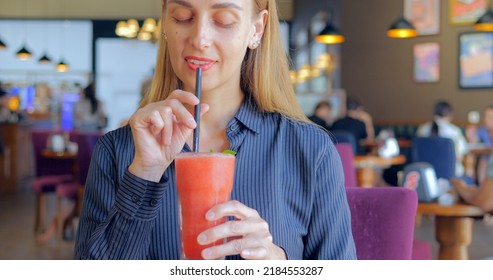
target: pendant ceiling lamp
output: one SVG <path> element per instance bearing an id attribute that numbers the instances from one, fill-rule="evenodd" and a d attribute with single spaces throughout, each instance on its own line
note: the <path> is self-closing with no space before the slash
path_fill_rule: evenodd
<path id="1" fill-rule="evenodd" d="M 2 50 L 6 48 L 7 48 L 7 46 L 0 38 L 0 50 Z"/>
<path id="2" fill-rule="evenodd" d="M 67 63 L 66 64 L 62 58 L 59 63 L 56 66 L 56 71 L 59 72 L 67 72 L 69 69 L 69 65 Z"/>
<path id="3" fill-rule="evenodd" d="M 315 40 L 320 43 L 327 44 L 339 44 L 344 42 L 345 38 L 339 30 L 334 24 L 333 19 L 333 12 L 331 11 L 329 15 L 329 19 L 326 26 L 325 26 L 323 30 L 316 35 Z"/>
<path id="4" fill-rule="evenodd" d="M 339 44 L 344 42 L 345 38 L 335 26 L 330 22 L 326 26 L 315 38 L 316 41 L 320 43 L 329 44 Z"/>
<path id="5" fill-rule="evenodd" d="M 485 14 L 484 14 L 478 19 L 474 25 L 474 29 L 479 31 L 492 32 L 493 30 L 493 9 L 491 8 L 487 10 Z"/>
<path id="6" fill-rule="evenodd" d="M 25 41 L 22 46 L 16 53 L 17 58 L 21 60 L 27 60 L 31 58 L 32 57 L 32 53 L 27 49 Z M 25 0 L 21 3 L 23 4 L 24 15 L 27 20 L 27 13 Z M 23 22 L 23 26 L 24 30 L 23 29 L 24 36 L 24 40 L 25 40 L 27 32 L 26 30 L 27 26 L 26 28 L 27 23 L 25 22 Z"/>
<path id="7" fill-rule="evenodd" d="M 16 53 L 16 56 L 21 60 L 27 60 L 31 58 L 32 57 L 32 53 L 27 49 L 25 45 L 23 45 L 20 50 Z"/>
<path id="8" fill-rule="evenodd" d="M 391 38 L 410 38 L 415 37 L 417 36 L 417 32 L 415 27 L 414 27 L 412 23 L 411 23 L 402 16 L 399 19 L 390 26 L 387 32 L 387 36 Z"/>
<path id="9" fill-rule="evenodd" d="M 48 55 L 47 51 L 45 51 L 43 54 L 38 60 L 39 63 L 44 64 L 48 64 L 52 62 L 51 58 Z M 45 33 L 47 29 L 46 26 L 44 27 L 42 33 L 43 31 L 42 37 L 44 48 L 46 50 L 46 43 L 47 37 Z M 44 0 L 43 13 L 46 13 L 46 0 Z"/>
<path id="10" fill-rule="evenodd" d="M 51 59 L 46 53 L 44 54 L 39 58 L 38 62 L 45 64 L 50 63 L 51 63 Z"/>

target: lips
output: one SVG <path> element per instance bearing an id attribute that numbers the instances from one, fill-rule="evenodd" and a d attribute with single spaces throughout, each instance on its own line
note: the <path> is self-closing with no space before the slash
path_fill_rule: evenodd
<path id="1" fill-rule="evenodd" d="M 200 67 L 204 71 L 205 71 L 211 68 L 211 67 L 218 61 L 210 59 L 201 57 L 189 56 L 188 56 L 184 58 L 189 68 L 194 71 L 198 68 Z"/>

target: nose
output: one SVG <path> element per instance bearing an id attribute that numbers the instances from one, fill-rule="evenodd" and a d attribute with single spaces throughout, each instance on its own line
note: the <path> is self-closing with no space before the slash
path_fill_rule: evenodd
<path id="1" fill-rule="evenodd" d="M 200 50 L 204 50 L 210 47 L 211 45 L 211 37 L 212 29 L 208 20 L 202 17 L 196 20 L 196 23 L 194 27 L 195 31 L 191 38 L 192 42 L 192 45 L 196 48 Z"/>

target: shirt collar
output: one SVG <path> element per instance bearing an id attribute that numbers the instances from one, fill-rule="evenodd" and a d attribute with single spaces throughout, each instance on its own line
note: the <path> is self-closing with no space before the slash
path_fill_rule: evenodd
<path id="1" fill-rule="evenodd" d="M 228 127 L 228 130 L 235 125 L 235 119 L 239 122 L 244 126 L 250 130 L 258 134 L 261 130 L 263 126 L 264 122 L 263 121 L 265 114 L 260 111 L 252 96 L 246 94 L 244 101 L 235 117 Z"/>

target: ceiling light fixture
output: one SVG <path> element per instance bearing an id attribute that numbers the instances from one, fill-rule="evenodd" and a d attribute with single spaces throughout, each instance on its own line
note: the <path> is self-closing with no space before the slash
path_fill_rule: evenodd
<path id="1" fill-rule="evenodd" d="M 474 29 L 479 31 L 492 32 L 493 30 L 493 9 L 491 8 L 490 8 L 478 19 L 474 25 Z"/>
<path id="2" fill-rule="evenodd" d="M 32 57 L 32 53 L 26 48 L 26 44 L 25 46 L 24 44 L 18 52 L 16 52 L 16 56 L 21 60 L 27 60 L 31 58 Z"/>
<path id="3" fill-rule="evenodd" d="M 391 38 L 410 38 L 415 37 L 417 36 L 417 32 L 415 27 L 409 21 L 404 18 L 402 15 L 399 19 L 390 26 L 387 32 L 387 36 Z"/>
<path id="4" fill-rule="evenodd" d="M 7 46 L 0 38 L 0 50 L 7 48 Z"/>
<path id="5" fill-rule="evenodd" d="M 160 31 L 160 19 L 157 23 L 156 20 L 152 18 L 146 18 L 140 28 L 139 23 L 136 19 L 130 19 L 126 21 L 119 21 L 116 26 L 115 32 L 119 37 L 132 39 L 137 38 L 138 40 L 149 41 L 157 41 Z"/>
<path id="6" fill-rule="evenodd" d="M 320 43 L 329 44 L 339 44 L 344 42 L 345 38 L 339 30 L 334 24 L 333 21 L 333 12 L 331 11 L 329 15 L 329 19 L 326 26 L 325 26 L 323 30 L 316 35 L 315 40 Z"/>
<path id="7" fill-rule="evenodd" d="M 38 62 L 45 64 L 50 63 L 51 63 L 51 60 L 49 56 L 46 53 L 42 55 L 43 56 L 39 58 Z"/>
<path id="8" fill-rule="evenodd" d="M 62 58 L 59 63 L 56 66 L 56 71 L 59 72 L 67 72 L 69 69 L 69 65 L 67 63 L 66 64 Z"/>

